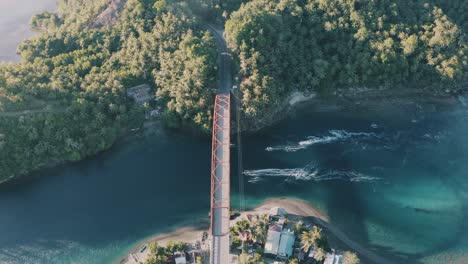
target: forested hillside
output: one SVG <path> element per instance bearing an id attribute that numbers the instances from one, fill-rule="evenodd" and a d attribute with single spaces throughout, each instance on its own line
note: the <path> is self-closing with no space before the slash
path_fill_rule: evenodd
<path id="1" fill-rule="evenodd" d="M 429 84 L 450 85 L 467 80 L 467 26 L 468 2 L 461 0 L 244 0 L 217 1 L 205 0 L 59 0 L 59 12 L 38 14 L 31 19 L 31 27 L 41 31 L 38 36 L 21 44 L 18 49 L 22 58 L 20 63 L 0 65 L 0 181 L 56 162 L 78 160 L 106 149 L 131 129 L 142 126 L 145 106 L 138 106 L 125 95 L 128 88 L 145 83 L 150 85 L 164 110 L 163 118 L 169 127 L 187 127 L 206 132 L 210 129 L 213 102 L 216 85 L 216 46 L 213 37 L 205 28 L 207 23 L 225 24 L 227 43 L 240 69 L 244 81 L 241 85 L 243 111 L 248 120 L 255 120 L 278 110 L 293 90 L 305 90 L 329 93 L 336 88 L 359 86 L 378 87 L 383 85 L 389 87 L 403 86 L 412 89 Z"/>
<path id="2" fill-rule="evenodd" d="M 292 90 L 314 90 L 322 92 L 330 92 L 337 87 L 367 86 L 369 87 L 405 85 L 408 89 L 431 84 L 453 84 L 467 78 L 468 73 L 467 60 L 467 41 L 466 37 L 468 6 L 468 2 L 461 0 L 436 1 L 418 0 L 372 0 L 368 1 L 352 0 L 253 0 L 244 5 L 237 11 L 232 13 L 226 24 L 227 44 L 238 57 L 241 73 L 247 79 L 242 85 L 244 110 L 248 117 L 257 118 L 278 107 Z"/>
<path id="3" fill-rule="evenodd" d="M 11 176 L 25 173 L 50 163 L 63 161 L 78 160 L 108 148 L 120 137 L 131 129 L 141 127 L 143 120 L 143 108 L 133 103 L 126 95 L 127 88 L 144 83 L 149 84 L 159 96 L 161 104 L 166 106 L 166 120 L 173 126 L 185 125 L 205 130 L 209 129 L 214 85 L 216 74 L 216 55 L 215 42 L 209 33 L 203 30 L 197 17 L 192 10 L 207 8 L 192 1 L 138 0 L 127 0 L 118 12 L 118 20 L 111 25 L 97 25 L 96 19 L 108 6 L 109 0 L 61 0 L 58 14 L 46 13 L 35 16 L 31 19 L 32 28 L 44 30 L 38 37 L 24 42 L 18 49 L 22 58 L 20 64 L 0 65 L 0 182 Z"/>

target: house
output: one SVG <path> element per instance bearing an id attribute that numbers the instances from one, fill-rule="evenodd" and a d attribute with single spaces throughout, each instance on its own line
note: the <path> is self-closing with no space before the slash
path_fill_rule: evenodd
<path id="1" fill-rule="evenodd" d="M 343 259 L 342 255 L 339 254 L 335 254 L 334 250 L 332 253 L 327 253 L 324 262 L 324 264 L 342 264 L 343 260 Z"/>
<path id="2" fill-rule="evenodd" d="M 128 89 L 127 92 L 127 96 L 132 97 L 138 105 L 139 104 L 143 104 L 153 99 L 153 95 L 151 93 L 151 89 L 148 84 L 145 84 L 137 86 Z"/>
<path id="3" fill-rule="evenodd" d="M 149 117 L 157 117 L 159 116 L 161 112 L 160 113 L 160 109 L 153 109 L 155 110 L 151 110 L 149 115 L 151 116 Z"/>
<path id="4" fill-rule="evenodd" d="M 300 261 L 303 261 L 305 259 L 306 253 L 300 248 L 295 248 L 293 253 L 296 258 Z"/>
<path id="5" fill-rule="evenodd" d="M 189 256 L 190 261 L 189 262 L 190 264 L 194 264 L 196 263 L 197 257 L 201 257 L 203 252 L 201 251 L 203 250 L 197 249 L 193 249 L 188 252 L 187 252 Z"/>
<path id="6" fill-rule="evenodd" d="M 274 207 L 269 210 L 269 215 L 272 216 L 276 216 L 283 217 L 287 215 L 287 211 L 283 208 L 278 207 Z"/>
<path id="7" fill-rule="evenodd" d="M 277 224 L 274 224 L 269 227 L 266 240 L 264 253 L 276 256 L 278 253 L 278 249 L 282 230 L 282 226 L 281 226 Z"/>
<path id="8" fill-rule="evenodd" d="M 187 264 L 187 262 L 186 258 L 185 253 L 181 252 L 175 252 L 174 254 L 174 258 L 175 264 Z"/>
<path id="9" fill-rule="evenodd" d="M 326 255 L 323 264 L 342 264 L 343 258 L 344 257 L 340 254 L 336 254 L 334 250 L 332 248 L 332 253 L 326 253 Z M 316 251 L 316 249 L 311 249 L 309 253 L 308 257 L 313 259 Z"/>
<path id="10" fill-rule="evenodd" d="M 295 239 L 294 233 L 291 229 L 283 230 L 283 226 L 279 224 L 272 224 L 268 230 L 267 237 L 264 250 L 264 253 L 270 255 L 277 257 L 284 258 L 286 259 L 293 256 L 294 245 Z"/>
<path id="11" fill-rule="evenodd" d="M 294 245 L 295 239 L 294 231 L 293 231 L 289 229 L 287 230 L 283 230 L 281 234 L 280 239 L 278 250 L 278 254 L 277 255 L 278 257 L 287 259 L 292 256 L 293 256 Z"/>

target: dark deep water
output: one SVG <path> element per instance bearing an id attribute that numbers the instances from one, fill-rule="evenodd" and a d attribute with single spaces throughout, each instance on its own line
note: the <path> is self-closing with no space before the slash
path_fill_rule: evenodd
<path id="1" fill-rule="evenodd" d="M 438 109 L 429 106 L 417 112 L 403 112 L 394 108 L 384 112 L 338 113 L 317 113 L 306 110 L 257 135 L 245 137 L 243 146 L 247 203 L 252 207 L 268 197 L 286 196 L 304 199 L 328 214 L 332 221 L 353 239 L 398 263 L 468 263 L 468 139 L 468 108 Z M 108 152 L 84 161 L 41 171 L 32 176 L 0 186 L 0 263 L 111 263 L 116 261 L 140 241 L 153 234 L 207 215 L 209 206 L 210 164 L 210 140 L 170 132 L 158 131 L 149 135 L 130 138 Z M 34 35 L 28 25 L 31 16 L 42 11 L 55 9 L 55 0 L 0 0 L 0 61 L 17 61 L 16 47 L 24 39 Z M 235 151 L 233 147 L 232 203 L 235 207 L 238 201 Z"/>
<path id="2" fill-rule="evenodd" d="M 468 127 L 468 111 L 463 108 L 399 112 L 394 109 L 381 113 L 366 112 L 356 113 L 321 113 L 304 111 L 259 134 L 243 137 L 243 144 L 247 205 L 253 206 L 267 197 L 287 196 L 305 199 L 329 215 L 334 222 L 353 239 L 387 257 L 392 257 L 398 263 L 468 263 L 468 231 L 466 215 L 468 211 L 468 142 L 466 138 Z M 209 206 L 210 164 L 210 140 L 159 130 L 149 135 L 131 137 L 108 152 L 88 160 L 42 171 L 36 175 L 0 187 L 0 263 L 110 263 L 116 261 L 138 242 L 153 234 L 207 215 Z M 233 148 L 232 206 L 238 205 L 235 148 Z"/>

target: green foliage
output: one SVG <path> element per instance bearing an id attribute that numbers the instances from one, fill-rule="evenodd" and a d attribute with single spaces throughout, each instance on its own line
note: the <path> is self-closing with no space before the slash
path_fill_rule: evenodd
<path id="1" fill-rule="evenodd" d="M 306 227 L 305 227 L 303 222 L 301 221 L 297 221 L 294 226 L 294 232 L 296 236 L 300 235 L 302 232 L 306 230 Z"/>
<path id="2" fill-rule="evenodd" d="M 358 257 L 356 253 L 348 251 L 345 251 L 343 255 L 343 264 L 358 264 L 360 263 L 360 259 Z"/>
<path id="3" fill-rule="evenodd" d="M 248 254 L 244 253 L 243 253 L 239 255 L 238 260 L 238 264 L 250 264 L 250 256 Z"/>
<path id="4" fill-rule="evenodd" d="M 136 105 L 126 95 L 127 88 L 144 83 L 150 84 L 161 97 L 161 103 L 166 104 L 164 116 L 171 126 L 189 125 L 207 132 L 211 122 L 211 113 L 215 75 L 216 54 L 213 38 L 201 29 L 197 18 L 191 11 L 186 0 L 169 1 L 159 10 L 155 0 L 128 0 L 119 12 L 118 23 L 97 26 L 97 20 L 108 7 L 109 0 L 61 0 L 59 4 L 59 14 L 45 13 L 33 17 L 31 23 L 33 27 L 46 30 L 34 38 L 23 42 L 18 49 L 23 60 L 15 65 L 0 65 L 0 132 L 2 136 L 0 158 L 0 182 L 11 176 L 27 173 L 51 163 L 79 160 L 109 148 L 116 140 L 143 123 L 144 108 Z"/>
<path id="5" fill-rule="evenodd" d="M 265 263 L 263 258 L 261 254 L 257 253 L 255 253 L 252 258 L 252 259 L 251 263 L 260 264 Z"/>
<path id="6" fill-rule="evenodd" d="M 243 253 L 239 255 L 238 262 L 240 264 L 263 264 L 265 263 L 263 258 L 260 254 L 256 253 L 252 256 L 246 253 Z"/>
<path id="7" fill-rule="evenodd" d="M 196 36 L 190 31 L 181 36 L 180 43 L 177 50 L 173 51 L 170 50 L 161 52 L 161 73 L 156 74 L 156 83 L 159 88 L 157 94 L 167 102 L 167 110 L 173 113 L 176 120 L 171 119 L 171 122 L 175 122 L 183 124 L 190 124 L 207 132 L 210 130 L 211 110 L 212 112 L 214 97 L 214 90 L 208 88 L 216 88 L 214 87 L 216 73 L 214 65 L 216 64 L 216 50 L 214 41 L 210 34 L 206 33 L 202 36 Z"/>
<path id="8" fill-rule="evenodd" d="M 297 258 L 291 258 L 288 263 L 289 264 L 299 264 L 299 262 Z"/>
<path id="9" fill-rule="evenodd" d="M 241 221 L 236 222 L 236 225 L 230 228 L 230 234 L 232 238 L 237 237 L 237 238 L 241 237 L 244 232 L 248 231 L 251 239 L 261 244 L 265 243 L 267 235 L 268 223 L 269 223 L 267 214 L 261 215 L 253 215 L 250 220 L 245 219 L 239 220 Z"/>
<path id="10" fill-rule="evenodd" d="M 187 249 L 187 245 L 185 242 L 177 241 L 179 242 L 169 241 L 166 247 L 159 246 L 157 242 L 153 242 L 149 243 L 148 247 L 150 251 L 148 258 L 144 263 L 145 264 L 162 264 L 166 263 L 175 252 L 182 252 Z M 201 262 L 201 258 L 197 257 L 196 262 L 197 260 L 197 264 L 203 262 Z"/>
<path id="11" fill-rule="evenodd" d="M 242 244 L 242 242 L 240 238 L 238 237 L 232 237 L 231 248 L 231 250 L 234 250 L 239 248 Z"/>
<path id="12" fill-rule="evenodd" d="M 365 85 L 369 86 L 414 84 L 423 85 L 438 82 L 452 83 L 467 79 L 467 46 L 464 29 L 467 21 L 458 17 L 466 17 L 466 6 L 457 0 L 447 1 L 398 0 L 370 1 L 346 0 L 253 0 L 241 6 L 239 10 L 232 14 L 226 24 L 227 44 L 238 57 L 241 74 L 247 78 L 240 87 L 243 94 L 243 110 L 249 118 L 257 118 L 281 105 L 292 90 L 330 90 L 334 87 Z"/>
<path id="13" fill-rule="evenodd" d="M 315 252 L 314 253 L 313 258 L 318 261 L 321 262 L 326 258 L 326 252 L 321 248 L 317 248 Z"/>
<path id="14" fill-rule="evenodd" d="M 187 247 L 188 246 L 187 243 L 182 242 L 178 241 L 180 242 L 169 241 L 166 247 L 167 251 L 168 252 L 172 254 L 178 251 L 184 251 Z"/>
<path id="15" fill-rule="evenodd" d="M 313 226 L 311 230 L 305 231 L 304 230 L 301 235 L 301 239 L 302 249 L 306 252 L 310 252 L 308 251 L 312 248 L 320 248 L 325 250 L 328 251 L 330 250 L 326 236 L 323 235 L 322 230 L 322 229 L 316 226 Z"/>
<path id="16" fill-rule="evenodd" d="M 49 29 L 49 28 L 53 29 L 61 25 L 61 21 L 60 19 L 56 14 L 48 12 L 45 12 L 40 14 L 33 16 L 30 23 L 32 28 L 38 30 L 42 30 Z"/>

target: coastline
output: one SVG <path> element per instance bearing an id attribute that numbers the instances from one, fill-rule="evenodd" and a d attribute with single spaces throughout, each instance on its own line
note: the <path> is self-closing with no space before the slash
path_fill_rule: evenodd
<path id="1" fill-rule="evenodd" d="M 456 106 L 462 104 L 459 99 L 460 96 L 468 100 L 468 83 L 462 83 L 452 87 L 448 87 L 445 91 L 431 87 L 410 89 L 412 88 L 396 87 L 394 90 L 388 87 L 372 88 L 362 87 L 338 88 L 333 94 L 325 95 L 319 95 L 315 93 L 301 92 L 295 91 L 285 98 L 283 106 L 271 111 L 262 118 L 254 121 L 248 120 L 241 123 L 241 132 L 252 133 L 267 129 L 285 119 L 306 108 L 314 112 L 366 112 L 371 111 L 376 112 L 413 111 L 436 111 Z M 71 162 L 81 161 L 110 150 L 121 141 L 126 139 L 133 135 L 141 133 L 147 134 L 162 127 L 161 120 L 149 121 L 144 122 L 140 128 L 134 132 L 130 129 L 119 138 L 107 149 L 93 155 L 85 157 L 79 160 L 75 161 L 53 160 L 28 171 L 8 177 L 0 181 L 0 185 L 25 177 L 42 169 L 54 167 Z M 176 130 L 196 134 L 193 130 L 187 129 L 182 127 Z M 233 134 L 238 131 L 232 131 Z"/>
<path id="2" fill-rule="evenodd" d="M 463 97 L 467 100 L 468 90 L 468 82 L 462 82 L 443 89 L 437 86 L 429 87 L 411 88 L 411 86 L 391 87 L 359 87 L 337 88 L 330 94 L 318 94 L 314 92 L 307 91 L 303 92 L 295 91 L 291 92 L 284 100 L 281 106 L 277 109 L 270 109 L 261 119 L 244 121 L 242 125 L 242 132 L 254 133 L 272 126 L 288 117 L 292 116 L 298 111 L 305 108 L 309 108 L 313 112 L 347 112 L 390 111 L 394 110 L 405 111 L 436 111 L 441 109 L 445 109 L 462 104 L 459 97 Z"/>
<path id="3" fill-rule="evenodd" d="M 294 219 L 300 218 L 305 224 L 311 224 L 320 226 L 328 236 L 333 236 L 334 239 L 348 248 L 356 252 L 366 263 L 392 264 L 394 263 L 366 248 L 350 238 L 342 231 L 330 221 L 329 216 L 322 212 L 306 201 L 294 198 L 269 198 L 264 201 L 258 206 L 241 213 L 241 215 L 234 220 L 231 220 L 231 224 L 249 215 L 256 214 L 268 214 L 271 208 L 276 207 L 284 208 L 287 212 L 289 218 Z M 128 264 L 135 263 L 133 259 L 129 255 L 135 255 L 140 262 L 145 261 L 150 251 L 146 249 L 142 254 L 140 250 L 144 245 L 151 242 L 157 241 L 159 245 L 165 245 L 170 241 L 181 241 L 189 243 L 193 243 L 201 239 L 203 231 L 209 231 L 209 223 L 208 219 L 198 219 L 194 223 L 174 229 L 168 232 L 158 233 L 151 236 L 147 239 L 136 246 L 126 254 L 126 256 L 116 263 L 123 264 Z"/>

